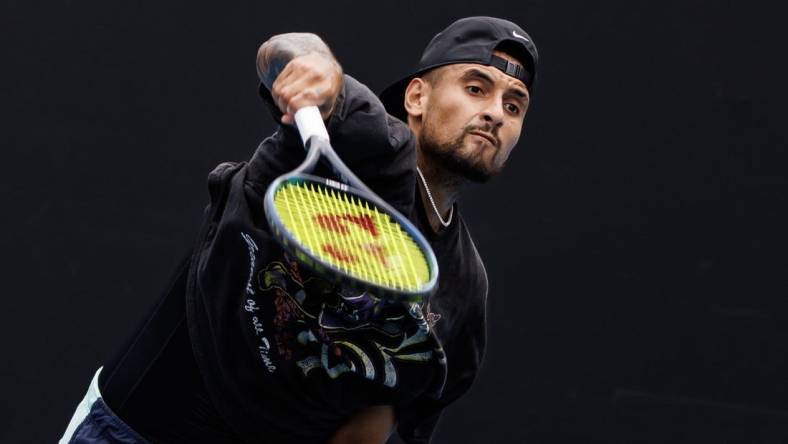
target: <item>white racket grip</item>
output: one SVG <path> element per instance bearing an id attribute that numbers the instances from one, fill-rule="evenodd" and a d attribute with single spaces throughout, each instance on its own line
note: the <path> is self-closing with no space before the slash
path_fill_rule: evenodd
<path id="1" fill-rule="evenodd" d="M 317 106 L 306 106 L 296 111 L 294 115 L 295 121 L 305 147 L 308 139 L 313 136 L 324 138 L 327 142 L 329 139 L 328 133 L 319 110 Z"/>

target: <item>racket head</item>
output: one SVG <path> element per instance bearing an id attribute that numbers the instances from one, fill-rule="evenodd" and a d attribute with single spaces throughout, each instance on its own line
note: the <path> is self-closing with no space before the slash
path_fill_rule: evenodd
<path id="1" fill-rule="evenodd" d="M 266 216 L 273 235 L 284 249 L 321 276 L 335 283 L 369 291 L 376 296 L 392 300 L 423 303 L 435 289 L 438 276 L 437 260 L 428 242 L 414 225 L 392 207 L 374 195 L 332 180 L 303 173 L 292 173 L 278 178 L 268 187 L 264 202 Z"/>

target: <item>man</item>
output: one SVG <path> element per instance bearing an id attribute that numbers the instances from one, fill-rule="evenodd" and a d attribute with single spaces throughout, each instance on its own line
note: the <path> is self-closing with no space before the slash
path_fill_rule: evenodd
<path id="1" fill-rule="evenodd" d="M 326 45 L 312 34 L 283 34 L 264 43 L 257 56 L 262 96 L 282 126 L 261 144 L 249 162 L 220 164 L 209 176 L 210 201 L 195 249 L 176 273 L 172 286 L 129 344 L 97 374 L 61 442 L 384 443 L 394 428 L 406 443 L 428 443 L 441 412 L 471 386 L 481 363 L 485 343 L 486 272 L 455 203 L 461 188 L 468 181 L 483 182 L 500 171 L 519 137 L 533 82 L 538 53 L 526 32 L 509 21 L 476 16 L 453 23 L 430 42 L 415 73 L 389 87 L 378 100 L 366 87 L 344 73 Z M 262 197 L 270 181 L 298 165 L 305 155 L 293 123 L 293 112 L 306 105 L 318 105 L 339 155 L 375 192 L 412 219 L 430 241 L 440 266 L 439 288 L 426 304 L 395 304 L 324 281 L 283 252 L 273 240 L 263 212 Z"/>

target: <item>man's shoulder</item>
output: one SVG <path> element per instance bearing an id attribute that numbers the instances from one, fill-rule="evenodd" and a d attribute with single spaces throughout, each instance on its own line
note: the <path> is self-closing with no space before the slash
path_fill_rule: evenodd
<path id="1" fill-rule="evenodd" d="M 405 149 L 415 150 L 414 135 L 406 123 L 390 115 L 386 110 L 383 104 L 369 87 L 346 73 L 343 93 L 339 96 L 341 101 L 335 114 L 329 119 L 328 128 L 333 141 L 338 145 L 345 143 L 356 145 L 360 144 L 375 147 L 385 147 L 394 151 Z"/>

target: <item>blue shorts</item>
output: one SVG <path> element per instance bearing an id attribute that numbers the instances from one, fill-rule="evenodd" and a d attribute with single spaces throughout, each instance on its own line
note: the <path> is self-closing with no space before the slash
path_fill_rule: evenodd
<path id="1" fill-rule="evenodd" d="M 101 396 L 98 385 L 99 375 L 102 369 L 99 368 L 93 378 L 85 396 L 78 406 L 64 434 L 58 444 L 149 444 L 149 442 L 133 430 L 114 413 L 106 404 Z"/>

